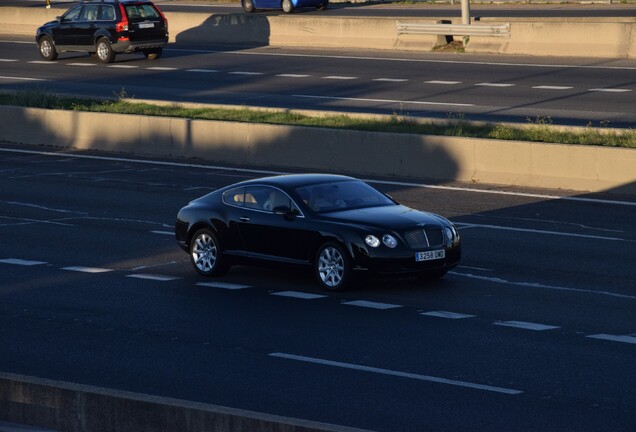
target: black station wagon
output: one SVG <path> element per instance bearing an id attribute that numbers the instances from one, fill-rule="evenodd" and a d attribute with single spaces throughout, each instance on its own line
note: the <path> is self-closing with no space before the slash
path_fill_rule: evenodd
<path id="1" fill-rule="evenodd" d="M 46 60 L 55 60 L 60 52 L 74 51 L 87 52 L 97 57 L 100 62 L 107 63 L 113 62 L 117 53 L 141 52 L 150 60 L 161 57 L 163 47 L 168 43 L 168 23 L 162 11 L 150 1 L 118 0 L 86 0 L 72 7 L 55 21 L 51 21 L 38 28 L 36 38 L 40 54 Z"/>

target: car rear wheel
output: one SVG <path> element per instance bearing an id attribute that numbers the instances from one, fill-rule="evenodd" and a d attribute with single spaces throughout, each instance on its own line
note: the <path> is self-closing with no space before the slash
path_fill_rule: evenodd
<path id="1" fill-rule="evenodd" d="M 293 13 L 294 11 L 294 5 L 292 2 L 292 0 L 282 0 L 282 8 L 285 13 Z"/>
<path id="2" fill-rule="evenodd" d="M 328 290 L 337 291 L 343 290 L 351 284 L 353 276 L 349 257 L 344 248 L 337 243 L 329 242 L 320 247 L 316 256 L 314 268 L 318 280 L 322 287 Z"/>
<path id="3" fill-rule="evenodd" d="M 143 52 L 145 56 L 148 60 L 155 60 L 160 58 L 162 54 L 162 48 L 154 48 L 156 49 L 152 49 L 144 50 Z"/>
<path id="4" fill-rule="evenodd" d="M 40 39 L 38 44 L 39 46 L 39 51 L 42 58 L 48 61 L 52 61 L 56 59 L 58 55 L 57 50 L 56 50 L 52 40 L 49 36 L 45 36 Z"/>
<path id="5" fill-rule="evenodd" d="M 105 37 L 98 40 L 96 47 L 96 52 L 98 60 L 103 63 L 109 63 L 113 62 L 116 54 L 112 49 L 109 41 Z"/>
<path id="6" fill-rule="evenodd" d="M 252 13 L 255 11 L 255 7 L 253 1 L 254 0 L 241 0 L 241 5 L 245 12 L 248 13 Z"/>
<path id="7" fill-rule="evenodd" d="M 190 244 L 190 256 L 192 264 L 197 272 L 205 276 L 218 276 L 225 273 L 230 269 L 224 257 L 218 239 L 213 232 L 206 228 L 196 232 Z"/>

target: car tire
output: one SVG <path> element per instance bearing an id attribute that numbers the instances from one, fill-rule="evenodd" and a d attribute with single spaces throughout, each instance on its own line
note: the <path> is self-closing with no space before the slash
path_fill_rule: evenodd
<path id="1" fill-rule="evenodd" d="M 111 46 L 110 42 L 105 38 L 100 38 L 96 44 L 96 52 L 98 60 L 103 63 L 110 63 L 114 61 L 116 55 Z"/>
<path id="2" fill-rule="evenodd" d="M 217 237 L 211 230 L 204 228 L 196 232 L 193 237 L 189 249 L 191 262 L 197 272 L 202 275 L 207 276 L 219 276 L 226 273 L 229 269 L 226 258 L 223 256 L 221 246 Z"/>
<path id="3" fill-rule="evenodd" d="M 340 244 L 333 242 L 327 242 L 319 248 L 315 258 L 314 269 L 317 278 L 322 288 L 332 291 L 341 291 L 352 285 L 353 273 L 351 266 L 351 260 L 345 249 Z"/>
<path id="4" fill-rule="evenodd" d="M 282 8 L 283 12 L 288 13 L 293 13 L 295 8 L 293 3 L 292 0 L 282 0 Z"/>
<path id="5" fill-rule="evenodd" d="M 159 59 L 162 55 L 162 48 L 157 48 L 153 49 L 145 50 L 143 52 L 147 60 L 155 60 Z"/>
<path id="6" fill-rule="evenodd" d="M 44 60 L 51 61 L 56 60 L 58 56 L 58 53 L 52 40 L 49 36 L 43 36 L 38 42 L 39 53 Z"/>
<path id="7" fill-rule="evenodd" d="M 318 5 L 316 7 L 317 10 L 322 11 L 326 10 L 328 6 L 328 1 L 325 1 L 325 2 Z"/>
<path id="8" fill-rule="evenodd" d="M 243 9 L 246 13 L 252 13 L 256 10 L 254 5 L 253 0 L 241 0 L 241 5 Z"/>

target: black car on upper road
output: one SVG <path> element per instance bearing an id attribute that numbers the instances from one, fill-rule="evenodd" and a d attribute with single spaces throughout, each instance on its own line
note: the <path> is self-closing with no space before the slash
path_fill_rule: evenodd
<path id="1" fill-rule="evenodd" d="M 128 0 L 86 0 L 72 7 L 55 21 L 48 22 L 37 29 L 36 38 L 40 54 L 46 60 L 55 60 L 60 52 L 72 51 L 87 52 L 96 55 L 99 61 L 106 63 L 113 62 L 117 53 L 141 52 L 149 59 L 156 59 L 161 56 L 163 48 L 168 43 L 168 23 L 162 11 L 150 1 Z"/>
<path id="2" fill-rule="evenodd" d="M 175 230 L 177 243 L 188 253 L 196 271 L 205 276 L 221 276 L 235 263 L 265 262 L 295 264 L 312 267 L 321 286 L 329 290 L 341 290 L 351 284 L 355 273 L 364 271 L 382 275 L 415 275 L 427 277 L 440 277 L 459 263 L 461 255 L 461 241 L 456 227 L 448 220 L 436 214 L 415 210 L 399 204 L 389 197 L 364 182 L 351 177 L 319 174 L 298 174 L 264 178 L 237 183 L 212 192 L 191 202 L 178 212 Z"/>

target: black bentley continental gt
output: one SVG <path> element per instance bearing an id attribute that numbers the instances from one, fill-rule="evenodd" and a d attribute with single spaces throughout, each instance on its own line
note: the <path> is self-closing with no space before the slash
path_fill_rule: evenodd
<path id="1" fill-rule="evenodd" d="M 439 278 L 460 262 L 461 242 L 456 226 L 442 216 L 405 207 L 362 181 L 347 176 L 316 174 L 301 174 L 270 177 L 240 182 L 212 192 L 191 202 L 178 212 L 175 230 L 177 242 L 189 255 L 195 270 L 204 276 L 218 276 L 227 272 L 232 264 L 262 262 L 294 264 L 312 267 L 321 286 L 329 290 L 342 290 L 351 284 L 355 273 L 364 271 L 382 275 L 412 275 Z"/>

